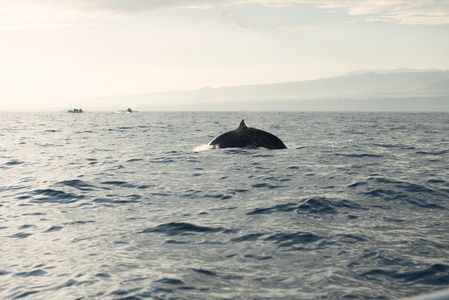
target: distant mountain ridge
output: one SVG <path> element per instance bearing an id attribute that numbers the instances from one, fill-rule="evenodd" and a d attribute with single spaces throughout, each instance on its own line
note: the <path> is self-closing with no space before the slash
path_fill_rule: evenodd
<path id="1" fill-rule="evenodd" d="M 395 70 L 364 71 L 353 72 L 339 76 L 313 80 L 265 84 L 259 84 L 213 88 L 204 88 L 192 91 L 185 91 L 109 97 L 90 99 L 89 102 L 99 107 L 111 106 L 124 103 L 137 109 L 160 110 L 175 110 L 192 109 L 201 110 L 206 106 L 208 110 L 213 109 L 215 103 L 219 107 L 226 107 L 227 102 L 230 108 L 238 109 L 238 103 L 247 103 L 252 102 L 256 109 L 258 104 L 277 103 L 284 105 L 294 102 L 314 101 L 361 100 L 375 100 L 417 98 L 435 97 L 440 98 L 449 98 L 449 70 L 426 70 L 399 69 Z"/>
<path id="2" fill-rule="evenodd" d="M 347 74 L 340 75 L 343 76 L 358 75 L 366 73 L 388 74 L 397 73 L 416 73 L 425 72 L 440 71 L 437 69 L 419 69 L 403 68 L 400 68 L 396 69 L 392 69 L 394 70 L 389 69 L 379 70 L 361 70 L 345 73 Z"/>

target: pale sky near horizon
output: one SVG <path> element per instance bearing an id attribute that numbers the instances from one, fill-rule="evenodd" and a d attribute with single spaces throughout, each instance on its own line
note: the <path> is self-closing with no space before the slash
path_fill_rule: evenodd
<path id="1" fill-rule="evenodd" d="M 41 108 L 77 102 L 81 99 L 106 96 L 196 89 L 200 88 L 306 80 L 334 76 L 363 69 L 394 69 L 398 68 L 433 69 L 449 69 L 449 1 L 433 0 L 221 0 L 70 0 L 63 1 L 45 0 L 0 0 L 0 110 L 16 107 Z"/>

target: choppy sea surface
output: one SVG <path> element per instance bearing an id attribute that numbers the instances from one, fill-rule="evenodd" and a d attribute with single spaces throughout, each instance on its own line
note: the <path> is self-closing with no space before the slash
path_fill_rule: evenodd
<path id="1" fill-rule="evenodd" d="M 449 288 L 449 114 L 445 113 L 201 112 L 145 112 L 128 114 L 98 113 L 69 114 L 61 112 L 41 113 L 1 112 L 0 117 L 0 294 L 2 299 L 355 299 L 394 299 Z M 222 149 L 198 151 L 219 134 L 236 128 L 242 118 L 248 126 L 268 131 L 281 138 L 288 150 Z"/>

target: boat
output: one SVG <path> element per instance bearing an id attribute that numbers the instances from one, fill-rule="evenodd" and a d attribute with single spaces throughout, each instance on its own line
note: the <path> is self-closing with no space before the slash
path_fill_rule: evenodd
<path id="1" fill-rule="evenodd" d="M 135 111 L 128 107 L 126 110 L 117 110 L 113 113 L 117 114 L 121 114 L 126 113 L 126 114 L 130 113 L 134 113 Z"/>
<path id="2" fill-rule="evenodd" d="M 70 109 L 69 108 L 68 113 L 83 113 L 83 110 L 80 108 L 75 108 L 74 109 Z"/>

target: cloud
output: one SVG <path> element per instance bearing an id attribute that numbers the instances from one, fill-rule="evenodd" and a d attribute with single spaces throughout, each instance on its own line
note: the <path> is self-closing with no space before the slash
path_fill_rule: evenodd
<path id="1" fill-rule="evenodd" d="M 350 15 L 367 15 L 367 20 L 374 21 L 393 22 L 403 24 L 427 24 L 431 25 L 440 24 L 449 24 L 449 1 L 429 0 L 416 0 L 412 1 L 408 0 L 341 0 L 337 1 L 329 0 L 319 0 L 315 1 L 303 1 L 317 4 L 319 8 L 333 9 L 337 8 L 347 10 Z"/>
<path id="2" fill-rule="evenodd" d="M 433 0 L 263 0 L 259 1 L 255 0 L 242 0 L 238 1 L 231 1 L 235 3 L 256 3 L 273 6 L 277 5 L 312 4 L 319 8 L 328 10 L 331 9 L 344 9 L 351 15 L 366 15 L 366 20 L 371 21 L 393 22 L 403 24 L 426 24 L 430 25 L 445 24 L 449 24 L 449 1 Z"/>
<path id="3" fill-rule="evenodd" d="M 9 7 L 44 7 L 52 11 L 61 10 L 71 10 L 93 15 L 99 14 L 120 15 L 132 14 L 159 9 L 182 8 L 190 9 L 195 8 L 207 8 L 221 6 L 226 6 L 250 4 L 258 4 L 266 6 L 270 6 L 274 8 L 297 4 L 311 4 L 322 9 L 344 9 L 351 15 L 366 15 L 366 20 L 371 21 L 393 22 L 403 24 L 449 24 L 449 1 L 435 0 L 94 0 L 67 0 L 56 5 L 54 0 L 3 0 L 0 6 L 0 15 L 9 9 Z M 238 25 L 242 20 L 235 20 L 238 27 L 245 24 Z M 227 16 L 232 20 L 233 16 Z"/>
<path id="4" fill-rule="evenodd" d="M 98 24 L 92 24 L 88 23 L 90 24 L 34 24 L 18 25 L 14 25 L 2 26 L 1 25 L 0 30 L 18 30 L 37 29 L 58 28 L 65 27 L 80 27 L 91 26 L 95 26 Z"/>
<path id="5" fill-rule="evenodd" d="M 248 22 L 229 10 L 225 10 L 221 12 L 220 16 L 222 19 L 226 19 L 232 21 L 238 29 L 249 29 Z"/>
<path id="6" fill-rule="evenodd" d="M 67 0 L 63 2 L 65 6 L 88 12 L 98 11 L 109 12 L 114 12 L 128 14 L 139 13 L 154 10 L 168 8 L 207 8 L 225 4 L 231 4 L 236 1 L 228 0 L 150 0 L 94 0 L 96 1 L 88 0 Z M 40 3 L 53 6 L 54 0 L 33 0 L 32 3 Z"/>
<path id="7" fill-rule="evenodd" d="M 126 13 L 136 13 L 164 8 L 205 8 L 217 5 L 217 4 L 231 2 L 226 0 L 222 1 L 218 0 L 214 1 L 196 0 L 98 0 L 94 1 L 88 0 L 71 0 L 75 5 L 84 10 L 95 10 L 112 11 Z"/>

